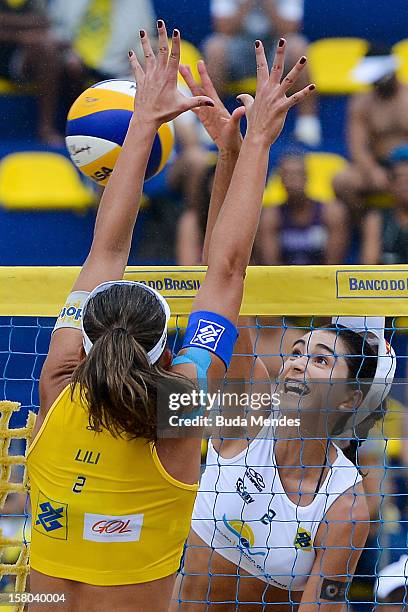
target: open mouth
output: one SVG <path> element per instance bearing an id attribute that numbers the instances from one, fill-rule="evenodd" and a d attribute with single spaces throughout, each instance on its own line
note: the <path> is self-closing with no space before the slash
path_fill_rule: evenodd
<path id="1" fill-rule="evenodd" d="M 293 393 L 299 396 L 304 396 L 310 394 L 310 389 L 306 382 L 294 379 L 288 378 L 284 382 L 284 389 L 285 393 Z"/>

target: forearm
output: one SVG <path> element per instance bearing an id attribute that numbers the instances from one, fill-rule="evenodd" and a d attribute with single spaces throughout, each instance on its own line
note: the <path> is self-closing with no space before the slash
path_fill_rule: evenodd
<path id="1" fill-rule="evenodd" d="M 226 197 L 224 205 L 218 217 L 212 236 L 208 259 L 209 268 L 225 270 L 228 274 L 235 273 L 244 274 L 249 261 L 259 221 L 268 165 L 269 153 L 269 144 L 248 134 L 244 140 Z"/>
<path id="2" fill-rule="evenodd" d="M 228 190 L 238 158 L 239 152 L 220 151 L 217 164 L 211 196 L 208 214 L 202 257 L 202 263 L 207 266 L 208 260 L 209 248 L 213 231 L 219 214 L 227 194 Z"/>
<path id="3" fill-rule="evenodd" d="M 156 131 L 154 127 L 142 125 L 136 119 L 132 117 L 123 147 L 100 203 L 96 223 L 92 248 L 101 248 L 105 250 L 116 251 L 129 250 L 133 231 L 139 209 L 146 170 Z"/>

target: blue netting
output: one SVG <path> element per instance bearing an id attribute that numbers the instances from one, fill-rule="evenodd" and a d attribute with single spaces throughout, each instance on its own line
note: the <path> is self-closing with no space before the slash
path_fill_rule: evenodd
<path id="1" fill-rule="evenodd" d="M 194 518 L 192 535 L 187 545 L 173 601 L 174 609 L 251 610 L 296 610 L 304 589 L 309 589 L 315 576 L 318 580 L 309 595 L 312 609 L 336 609 L 335 589 L 348 610 L 373 610 L 384 592 L 376 588 L 376 579 L 390 563 L 398 561 L 407 551 L 408 515 L 408 488 L 405 473 L 405 461 L 408 454 L 404 431 L 406 417 L 405 404 L 405 376 L 407 349 L 407 337 L 394 320 L 387 320 L 386 336 L 398 355 L 395 383 L 375 427 L 359 450 L 357 466 L 364 475 L 361 486 L 359 473 L 328 442 L 319 427 L 305 435 L 275 436 L 275 427 L 266 427 L 255 443 L 249 434 L 242 436 L 222 433 L 220 454 L 210 449 Z M 24 427 L 29 410 L 38 411 L 38 380 L 47 351 L 54 319 L 39 318 L 3 317 L 0 321 L 0 400 L 19 402 L 22 408 L 13 414 L 10 423 L 12 428 Z M 292 349 L 293 340 L 323 324 L 321 320 L 259 319 L 247 324 L 253 332 L 254 355 L 262 356 L 273 378 Z M 26 496 L 11 494 L 0 514 L 0 526 L 4 536 L 20 538 L 23 546 L 29 541 L 30 516 Z M 341 519 L 343 537 L 333 542 L 327 513 L 338 496 L 347 488 L 352 499 Z M 370 523 L 367 541 L 358 537 L 359 518 L 352 513 L 363 497 L 370 509 Z M 0 563 L 13 563 L 18 555 L 18 549 L 0 544 Z M 404 584 L 405 563 L 404 559 L 389 571 L 400 586 Z M 331 575 L 325 560 L 333 552 L 344 559 L 341 572 L 335 566 Z M 9 455 L 24 454 L 24 441 L 13 440 Z M 11 589 L 14 584 L 12 576 L 2 575 L 0 589 Z M 17 465 L 12 471 L 12 482 L 22 481 L 22 468 Z M 181 333 L 169 337 L 174 353 L 180 346 Z M 257 391 L 255 361 L 250 375 L 252 392 Z M 308 365 L 316 356 L 316 351 L 310 353 L 306 342 L 304 351 Z M 319 462 L 313 461 L 313 443 L 320 444 Z M 330 582 L 323 583 L 328 599 L 322 601 L 322 579 Z M 352 561 L 363 550 L 355 570 Z M 285 442 L 294 446 L 285 448 Z"/>

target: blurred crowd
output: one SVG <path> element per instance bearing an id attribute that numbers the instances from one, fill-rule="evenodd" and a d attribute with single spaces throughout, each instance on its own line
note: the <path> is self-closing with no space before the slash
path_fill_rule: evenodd
<path id="1" fill-rule="evenodd" d="M 347 113 L 347 146 L 350 162 L 332 178 L 332 201 L 321 202 L 310 196 L 307 159 L 310 151 L 318 151 L 323 139 L 318 97 L 311 97 L 299 106 L 292 132 L 282 144 L 283 153 L 271 174 L 280 183 L 282 198 L 276 205 L 265 205 L 253 254 L 253 263 L 260 265 L 306 265 L 355 263 L 371 265 L 384 264 L 408 264 L 408 87 L 397 79 L 397 63 L 390 49 L 373 44 L 354 72 L 355 81 L 371 86 L 367 91 L 350 96 Z M 72 102 L 89 84 L 106 79 L 129 77 L 127 51 L 136 45 L 140 27 L 154 37 L 156 14 L 151 0 L 0 0 L 0 77 L 20 87 L 32 86 L 38 102 L 38 137 L 44 145 L 63 146 L 61 120 Z M 377 574 L 378 598 L 389 604 L 383 609 L 402 610 L 401 605 L 392 606 L 406 587 L 407 561 L 408 489 L 405 468 L 408 464 L 408 443 L 397 439 L 405 436 L 408 424 L 403 404 L 391 403 L 383 435 L 388 441 L 370 441 L 362 447 L 360 455 L 370 507 L 372 524 L 368 544 L 356 573 L 363 577 L 355 582 L 355 598 L 364 601 L 370 598 Z M 176 147 L 172 160 L 150 193 L 150 217 L 145 229 L 146 239 L 138 252 L 143 261 L 169 259 L 182 266 L 199 264 L 217 153 L 192 112 L 175 121 Z M 287 67 L 307 52 L 308 42 L 302 33 L 303 0 L 211 0 L 212 34 L 204 40 L 200 50 L 219 94 L 225 99 L 231 98 L 232 84 L 245 89 L 257 73 L 253 45 L 255 39 L 262 39 L 270 60 L 280 36 L 288 39 Z M 272 324 L 260 340 L 264 352 L 276 352 L 277 337 Z M 311 81 L 306 70 L 299 87 Z M 271 360 L 270 371 L 274 375 L 277 363 Z M 362 604 L 356 610 L 372 609 Z"/>

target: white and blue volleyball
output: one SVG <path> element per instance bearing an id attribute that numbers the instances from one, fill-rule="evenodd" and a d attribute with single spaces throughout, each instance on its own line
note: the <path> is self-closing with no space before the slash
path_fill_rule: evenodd
<path id="1" fill-rule="evenodd" d="M 137 84 L 129 80 L 121 80 L 115 79 L 101 82 L 89 88 L 80 95 L 70 109 L 67 120 L 66 133 L 66 145 L 73 162 L 82 173 L 102 186 L 106 186 L 122 147 L 134 109 L 134 98 Z M 168 161 L 174 145 L 174 134 L 171 122 L 162 125 L 156 134 L 146 173 L 146 180 L 160 172 Z"/>

